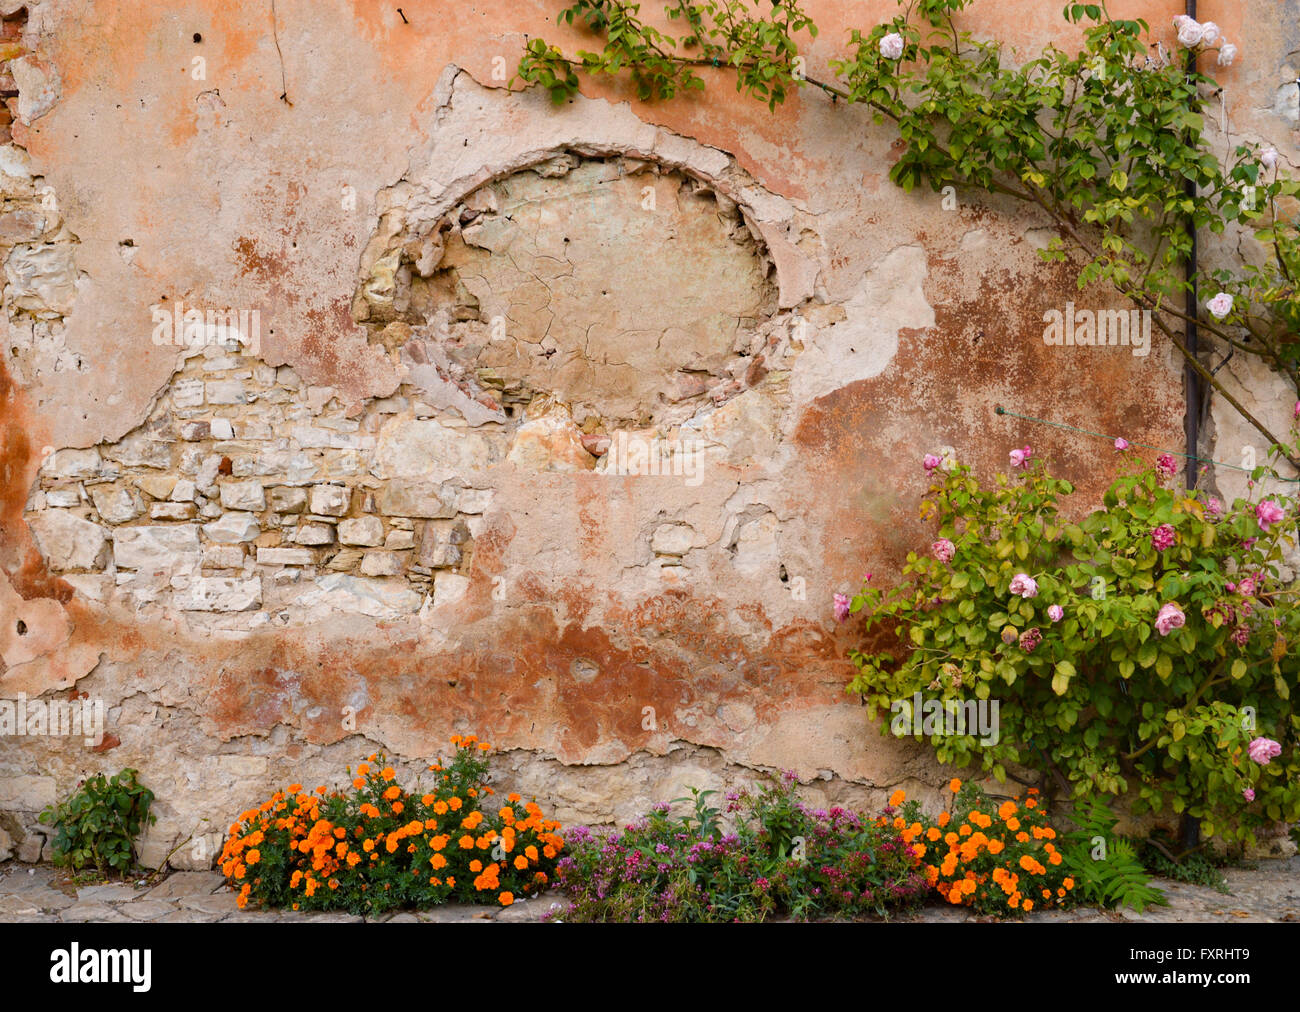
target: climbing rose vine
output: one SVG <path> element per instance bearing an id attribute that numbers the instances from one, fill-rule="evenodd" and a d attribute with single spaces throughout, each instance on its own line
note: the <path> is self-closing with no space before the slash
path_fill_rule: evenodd
<path id="1" fill-rule="evenodd" d="M 908 554 L 900 583 L 890 589 L 867 584 L 845 601 L 849 621 L 861 620 L 866 646 L 851 655 L 859 671 L 850 685 L 878 714 L 921 697 L 955 706 L 997 700 L 1000 737 L 992 743 L 975 728 L 919 727 L 942 761 L 959 765 L 977 762 L 1003 780 L 1009 766 L 1038 770 L 1045 791 L 1075 795 L 1132 793 L 1135 811 L 1186 813 L 1201 820 L 1203 832 L 1251 842 L 1261 825 L 1300 818 L 1300 714 L 1292 699 L 1300 688 L 1300 615 L 1283 554 L 1296 548 L 1297 501 L 1275 494 L 1209 509 L 1209 497 L 1171 487 L 1172 468 L 1144 466 L 1130 453 L 1128 465 L 1104 495 L 1103 506 L 1076 523 L 1065 518 L 1074 486 L 1050 475 L 1041 460 L 983 483 L 967 465 L 923 469 L 930 485 L 921 500 L 921 516 L 939 528 L 929 552 Z"/>

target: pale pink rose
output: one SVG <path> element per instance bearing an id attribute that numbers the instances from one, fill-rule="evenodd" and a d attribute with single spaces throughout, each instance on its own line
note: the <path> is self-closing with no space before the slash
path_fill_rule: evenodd
<path id="1" fill-rule="evenodd" d="M 1234 301 L 1233 296 L 1225 292 L 1220 292 L 1207 302 L 1206 307 L 1211 314 L 1218 320 L 1224 319 L 1232 310 Z"/>
<path id="2" fill-rule="evenodd" d="M 1260 159 L 1261 165 L 1267 170 L 1271 171 L 1276 167 L 1278 158 L 1278 153 L 1275 147 L 1270 147 L 1261 152 Z"/>
<path id="3" fill-rule="evenodd" d="M 1235 60 L 1239 52 L 1238 47 L 1230 43 L 1224 43 L 1220 48 L 1217 60 L 1218 65 L 1223 66 L 1230 66 Z"/>
<path id="4" fill-rule="evenodd" d="M 1010 464 L 1012 468 L 1029 468 L 1032 457 L 1032 448 L 1027 445 L 1024 448 L 1012 450 L 1009 455 Z"/>
<path id="5" fill-rule="evenodd" d="M 850 611 L 850 601 L 846 594 L 840 593 L 835 593 L 833 601 L 833 610 L 836 620 L 842 623 L 849 617 Z"/>
<path id="6" fill-rule="evenodd" d="M 1210 20 L 1201 24 L 1202 33 L 1201 42 L 1207 46 L 1214 46 L 1222 37 L 1222 32 L 1218 25 Z"/>
<path id="7" fill-rule="evenodd" d="M 1027 574 L 1019 573 L 1014 576 L 1009 586 L 1009 593 L 1028 599 L 1038 595 L 1038 586 L 1035 580 Z"/>
<path id="8" fill-rule="evenodd" d="M 1256 505 L 1255 514 L 1262 531 L 1268 531 L 1271 525 L 1281 522 L 1285 517 L 1285 511 L 1271 500 L 1265 500 Z"/>
<path id="9" fill-rule="evenodd" d="M 879 50 L 884 59 L 896 60 L 902 57 L 905 46 L 904 38 L 898 33 L 891 33 L 880 39 Z"/>
<path id="10" fill-rule="evenodd" d="M 1217 518 L 1221 516 L 1223 512 L 1223 507 L 1221 501 L 1216 497 L 1212 496 L 1207 500 L 1206 513 L 1213 518 Z"/>
<path id="11" fill-rule="evenodd" d="M 1162 606 L 1155 621 L 1155 627 L 1160 636 L 1166 636 L 1172 631 L 1185 625 L 1185 616 L 1177 604 L 1170 602 Z"/>
<path id="12" fill-rule="evenodd" d="M 942 462 L 938 456 L 931 454 L 926 454 L 923 458 L 923 465 L 928 475 L 940 466 Z"/>
<path id="13" fill-rule="evenodd" d="M 1251 788 L 1247 788 L 1242 791 L 1243 796 L 1247 802 L 1253 802 L 1256 796 L 1255 791 Z"/>
<path id="14" fill-rule="evenodd" d="M 949 540 L 945 538 L 936 541 L 932 544 L 931 549 L 934 556 L 937 560 L 944 564 L 949 563 L 953 558 L 955 554 L 955 545 Z"/>
<path id="15" fill-rule="evenodd" d="M 1203 26 L 1189 17 L 1185 17 L 1183 21 L 1178 25 L 1178 41 L 1187 48 L 1191 48 L 1201 43 L 1204 33 Z"/>
<path id="16" fill-rule="evenodd" d="M 1130 445 L 1128 441 L 1121 436 L 1114 441 L 1114 447 L 1116 451 L 1123 452 L 1129 449 Z"/>
<path id="17" fill-rule="evenodd" d="M 1249 597 L 1254 595 L 1256 588 L 1255 579 L 1249 576 L 1241 580 L 1236 589 L 1238 593 L 1245 597 Z"/>
<path id="18" fill-rule="evenodd" d="M 1250 742 L 1248 746 L 1248 755 L 1256 763 L 1262 765 L 1269 765 L 1271 759 L 1281 755 L 1281 746 L 1275 741 L 1262 737 L 1258 737 Z"/>
<path id="19" fill-rule="evenodd" d="M 1064 611 L 1061 606 L 1053 604 L 1046 611 L 1051 622 L 1055 623 L 1061 621 L 1064 615 Z"/>

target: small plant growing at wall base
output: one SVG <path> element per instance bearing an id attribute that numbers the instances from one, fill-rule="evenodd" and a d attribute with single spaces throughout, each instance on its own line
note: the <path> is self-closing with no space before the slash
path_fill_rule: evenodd
<path id="1" fill-rule="evenodd" d="M 55 862 L 79 871 L 91 864 L 102 877 L 111 869 L 125 876 L 134 863 L 133 847 L 136 838 L 147 824 L 153 824 L 157 819 L 148 812 L 155 795 L 139 782 L 136 770 L 128 768 L 110 778 L 100 773 L 82 782 L 67 800 L 44 810 L 38 820 L 56 828 L 52 846 Z"/>

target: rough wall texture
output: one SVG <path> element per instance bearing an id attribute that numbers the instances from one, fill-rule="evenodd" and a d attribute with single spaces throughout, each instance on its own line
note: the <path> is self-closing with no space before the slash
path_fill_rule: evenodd
<path id="1" fill-rule="evenodd" d="M 85 695 L 106 700 L 106 739 L 92 750 L 60 738 L 0 738 L 0 825 L 28 857 L 40 850 L 33 814 L 87 773 L 135 765 L 158 796 L 150 862 L 287 780 L 332 781 L 355 756 L 382 746 L 416 770 L 457 730 L 491 738 L 519 789 L 550 798 L 562 819 L 621 819 L 694 785 L 793 767 L 829 799 L 865 801 L 902 782 L 923 796 L 941 777 L 921 748 L 882 738 L 845 694 L 847 638 L 829 618 L 830 597 L 871 568 L 885 577 L 918 538 L 919 457 L 946 445 L 983 468 L 1003 467 L 1007 446 L 1030 443 L 1094 497 L 1115 465 L 1108 444 L 994 415 L 994 405 L 1177 450 L 1182 438 L 1181 372 L 1172 348 L 1055 348 L 1043 344 L 1043 312 L 1067 304 L 1113 307 L 1109 291 L 1076 292 L 1070 270 L 1041 265 L 1044 224 L 1010 206 L 898 192 L 887 180 L 895 139 L 861 112 L 800 95 L 774 116 L 718 81 L 707 97 L 647 108 L 608 82 L 560 108 L 503 87 L 526 35 L 562 36 L 547 2 L 444 4 L 285 0 L 271 6 L 6 0 L 6 118 L 0 164 L 5 339 L 0 360 L 0 697 Z M 1231 73 L 1225 114 L 1236 136 L 1269 140 L 1295 166 L 1300 26 L 1273 0 L 1202 5 L 1249 54 Z M 1058 3 L 980 3 L 970 25 L 1030 48 L 1061 34 Z M 889 15 L 892 2 L 809 4 L 823 29 L 809 62 L 824 71 L 851 26 Z M 1249 403 L 1279 425 L 1290 401 L 1254 376 Z M 1216 408 L 1211 433 L 1236 451 L 1251 435 Z M 1127 2 L 1120 12 L 1163 24 L 1180 4 Z"/>

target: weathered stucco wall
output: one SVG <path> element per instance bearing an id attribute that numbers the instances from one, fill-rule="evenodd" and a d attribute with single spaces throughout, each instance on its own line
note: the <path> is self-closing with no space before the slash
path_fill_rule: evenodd
<path id="1" fill-rule="evenodd" d="M 985 470 L 1004 466 L 1007 447 L 1030 443 L 1092 497 L 1116 466 L 1107 443 L 996 416 L 994 405 L 1177 450 L 1182 440 L 1181 372 L 1173 348 L 1056 348 L 1043 344 L 1043 313 L 1068 304 L 1121 308 L 1108 291 L 1076 292 L 1069 269 L 1042 266 L 1043 223 L 1006 204 L 900 192 L 887 181 L 895 137 L 860 111 L 800 95 L 773 116 L 719 80 L 706 96 L 648 108 L 607 82 L 562 107 L 504 88 L 527 35 L 565 38 L 549 2 L 445 4 L 285 0 L 271 6 L 6 0 L 5 35 L 25 48 L 0 79 L 12 117 L 0 154 L 5 336 L 0 364 L 0 697 L 103 698 L 107 736 L 97 748 L 57 737 L 0 739 L 0 828 L 27 858 L 40 851 L 31 817 L 87 773 L 135 765 L 159 797 L 145 856 L 154 862 L 189 834 L 216 831 L 249 802 L 288 780 L 332 781 L 355 756 L 383 746 L 416 771 L 456 732 L 476 732 L 503 748 L 512 781 L 551 800 L 562 820 L 628 818 L 651 801 L 763 769 L 793 768 L 829 798 L 863 800 L 902 782 L 924 795 L 940 776 L 922 748 L 883 739 L 846 695 L 848 636 L 830 618 L 830 598 L 870 569 L 886 576 L 919 537 L 920 456 L 946 445 Z M 1300 28 L 1284 4 L 1201 4 L 1241 44 L 1245 59 L 1225 75 L 1234 134 L 1273 143 L 1295 165 Z M 1058 3 L 988 1 L 969 22 L 1027 48 L 1061 35 Z M 823 73 L 853 26 L 890 14 L 892 2 L 808 4 L 822 28 L 809 68 Z M 1255 407 L 1279 426 L 1290 408 L 1280 389 L 1252 379 Z M 1181 4 L 1121 4 L 1161 26 Z M 1216 408 L 1212 437 L 1251 439 Z"/>

